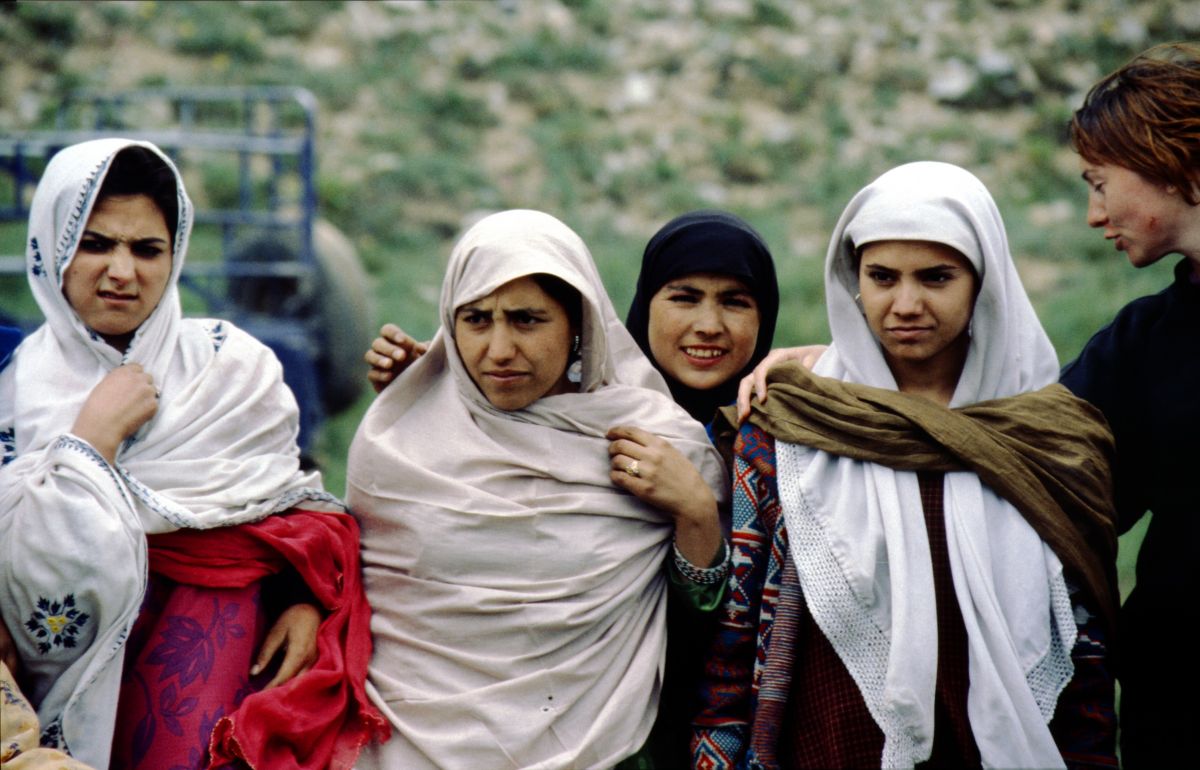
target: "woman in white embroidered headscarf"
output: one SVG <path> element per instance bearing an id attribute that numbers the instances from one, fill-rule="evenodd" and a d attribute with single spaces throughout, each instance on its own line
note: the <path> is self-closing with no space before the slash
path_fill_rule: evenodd
<path id="1" fill-rule="evenodd" d="M 362 524 L 364 575 L 373 610 L 374 651 L 367 690 L 394 726 L 394 737 L 363 764 L 367 767 L 607 768 L 640 749 L 655 715 L 664 656 L 665 563 L 674 530 L 682 526 L 689 487 L 724 500 L 724 470 L 703 429 L 669 398 L 664 385 L 617 318 L 586 247 L 575 233 L 547 213 L 516 210 L 490 215 L 468 230 L 453 249 L 441 295 L 441 326 L 425 354 L 380 395 L 363 420 L 350 450 L 348 500 Z M 641 448 L 667 441 L 693 463 L 690 474 L 677 480 L 684 491 L 655 493 L 639 488 L 634 464 L 654 461 Z M 636 441 L 611 441 L 613 427 L 637 426 Z"/>
<path id="2" fill-rule="evenodd" d="M 1055 384 L 1058 362 L 1016 273 L 998 210 L 984 186 L 972 174 L 949 164 L 926 162 L 903 165 L 881 176 L 852 199 L 831 238 L 826 267 L 826 292 L 833 343 L 810 373 L 796 364 L 771 369 L 768 401 L 759 403 L 736 439 L 734 495 L 734 576 L 693 745 L 697 767 L 908 766 L 929 760 L 940 766 L 1046 767 L 1114 758 L 1113 690 L 1104 641 L 1115 611 L 1113 522 L 1110 481 L 1111 437 L 1099 413 Z"/>
<path id="3" fill-rule="evenodd" d="M 52 157 L 33 197 L 26 254 L 30 286 L 47 321 L 21 344 L 0 376 L 0 432 L 4 437 L 0 489 L 0 611 L 19 654 L 23 686 L 38 710 L 43 742 L 98 767 L 207 763 L 241 759 L 256 767 L 348 765 L 371 729 L 383 729 L 363 692 L 369 628 L 358 572 L 356 524 L 337 500 L 322 490 L 319 474 L 299 470 L 297 407 L 271 351 L 226 321 L 182 319 L 177 285 L 192 223 L 192 208 L 175 165 L 152 144 L 113 138 L 72 145 Z M 263 716 L 281 711 L 312 716 L 289 725 Z M 264 585 L 269 579 L 293 586 L 276 597 Z M 269 664 L 276 650 L 286 650 L 278 667 Z"/>

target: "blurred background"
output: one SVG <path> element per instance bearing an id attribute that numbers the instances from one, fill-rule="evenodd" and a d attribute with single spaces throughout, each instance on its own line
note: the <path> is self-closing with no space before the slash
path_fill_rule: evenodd
<path id="1" fill-rule="evenodd" d="M 316 201 L 320 216 L 345 235 L 365 270 L 366 293 L 351 302 L 370 316 L 367 333 L 345 345 L 365 350 L 380 321 L 394 321 L 421 339 L 434 333 L 442 267 L 456 235 L 485 212 L 514 207 L 542 208 L 566 221 L 589 243 L 620 315 L 628 308 L 643 246 L 657 228 L 676 214 L 699 207 L 725 208 L 759 228 L 777 259 L 783 295 L 777 345 L 827 340 L 821 271 L 828 234 L 851 194 L 888 168 L 908 160 L 933 159 L 962 164 L 983 179 L 1000 205 L 1022 277 L 1064 364 L 1127 301 L 1167 285 L 1175 258 L 1139 272 L 1084 222 L 1086 191 L 1067 141 L 1066 124 L 1091 83 L 1154 43 L 1200 38 L 1200 2 L 1172 0 L 852 0 L 515 0 L 495 2 L 309 2 L 0 2 L 0 139 L 49 128 L 64 97 L 73 91 L 221 85 L 300 86 L 315 94 Z M 343 490 L 345 451 L 370 397 L 366 392 L 322 425 L 313 448 L 332 492 Z M 189 191 L 200 206 L 228 196 L 236 170 L 218 166 L 189 178 Z M 20 226 L 0 229 L 0 254 L 20 255 L 25 231 Z M 22 282 L 0 282 L 0 307 L 24 302 Z M 216 247 L 198 238 L 188 261 Z M 350 377 L 366 371 L 354 350 Z M 1124 540 L 1124 560 L 1139 534 Z"/>

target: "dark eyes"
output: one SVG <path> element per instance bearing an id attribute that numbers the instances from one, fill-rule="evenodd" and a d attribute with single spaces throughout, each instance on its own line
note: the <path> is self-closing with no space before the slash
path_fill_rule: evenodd
<path id="1" fill-rule="evenodd" d="M 113 250 L 117 242 L 112 240 L 92 237 L 86 237 L 81 240 L 79 247 L 79 251 L 90 254 L 106 254 Z M 137 257 L 152 259 L 164 254 L 166 250 L 155 241 L 135 241 L 130 246 L 130 251 Z"/>
<path id="2" fill-rule="evenodd" d="M 725 307 L 741 309 L 752 309 L 756 306 L 753 301 L 743 296 L 737 295 L 732 296 L 720 297 L 718 301 Z M 687 305 L 697 305 L 701 300 L 701 296 L 694 294 L 683 292 L 668 295 L 667 300 L 671 302 Z"/>
<path id="3" fill-rule="evenodd" d="M 458 322 L 471 326 L 477 326 L 485 323 L 491 320 L 491 315 L 480 312 L 468 312 L 459 313 Z"/>
<path id="4" fill-rule="evenodd" d="M 492 313 L 480 311 L 478 312 L 465 312 L 459 315 L 459 320 L 467 325 L 478 326 L 486 325 L 492 321 Z M 517 326 L 527 327 L 546 322 L 546 319 L 540 318 L 531 314 L 522 312 L 518 312 L 507 315 L 509 322 Z"/>
<path id="5" fill-rule="evenodd" d="M 510 317 L 513 323 L 520 325 L 533 325 L 543 322 L 544 319 L 542 319 L 527 313 L 516 313 L 511 316 Z"/>
<path id="6" fill-rule="evenodd" d="M 925 273 L 918 273 L 918 279 L 924 283 L 939 285 L 954 280 L 955 276 L 953 273 L 946 271 L 932 271 Z M 866 273 L 867 277 L 872 281 L 879 284 L 887 284 L 894 283 L 897 279 L 895 274 L 881 270 L 868 270 Z"/>

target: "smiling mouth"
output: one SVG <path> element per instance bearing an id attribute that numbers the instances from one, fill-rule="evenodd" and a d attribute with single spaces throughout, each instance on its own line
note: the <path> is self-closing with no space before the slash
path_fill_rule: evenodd
<path id="1" fill-rule="evenodd" d="M 706 361 L 711 361 L 719 359 L 727 355 L 727 351 L 723 349 L 717 348 L 683 347 L 682 351 L 689 357 Z"/>

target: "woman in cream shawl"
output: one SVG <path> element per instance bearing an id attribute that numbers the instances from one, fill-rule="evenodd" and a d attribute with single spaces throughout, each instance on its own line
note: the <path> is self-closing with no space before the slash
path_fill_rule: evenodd
<path id="1" fill-rule="evenodd" d="M 0 376 L 0 610 L 21 659 L 20 678 L 42 721 L 42 741 L 101 769 L 113 762 L 130 766 L 203 765 L 211 745 L 213 762 L 242 759 L 256 767 L 349 765 L 377 719 L 362 691 L 369 641 L 358 571 L 356 526 L 337 500 L 322 490 L 319 474 L 299 470 L 297 406 L 269 349 L 226 321 L 182 319 L 178 288 L 192 222 L 192 208 L 175 165 L 152 144 L 113 138 L 72 145 L 52 157 L 33 197 L 27 249 L 28 278 L 46 322 L 22 343 Z M 264 644 L 269 619 L 258 611 L 264 577 L 292 573 L 303 586 L 273 628 L 281 635 Z M 286 674 L 263 665 L 284 638 Z M 265 715 L 282 711 L 310 718 L 286 723 Z"/>
<path id="2" fill-rule="evenodd" d="M 1104 666 L 1104 634 L 1115 606 L 1110 482 L 1111 436 L 1095 411 L 1055 384 L 1058 362 L 1013 266 L 999 212 L 984 186 L 968 172 L 947 164 L 926 162 L 903 165 L 883 175 L 851 200 L 831 239 L 826 266 L 826 292 L 833 343 L 810 373 L 795 364 L 771 370 L 770 395 L 740 432 L 736 449 L 734 580 L 721 639 L 710 660 L 706 710 L 696 722 L 696 763 L 705 767 L 822 765 L 907 767 L 931 759 L 954 766 L 1045 767 L 1113 758 L 1112 680 Z"/>
<path id="3" fill-rule="evenodd" d="M 692 476 L 723 500 L 724 473 L 703 429 L 669 398 L 661 381 L 614 314 L 587 248 L 575 233 L 548 214 L 516 210 L 488 216 L 465 233 L 451 254 L 440 302 L 442 325 L 425 354 L 380 395 L 364 419 L 350 450 L 348 500 L 362 523 L 364 575 L 373 610 L 374 643 L 368 690 L 394 727 L 394 736 L 363 766 L 385 768 L 607 768 L 640 749 L 654 720 L 664 656 L 665 565 L 673 531 L 671 516 L 616 486 L 636 456 L 610 452 L 610 428 L 634 425 L 676 447 L 700 471 Z M 520 281 L 544 276 L 566 284 L 580 299 L 577 381 L 521 406 L 492 404 L 487 384 L 473 381 L 459 323 L 475 323 L 475 308 Z"/>

